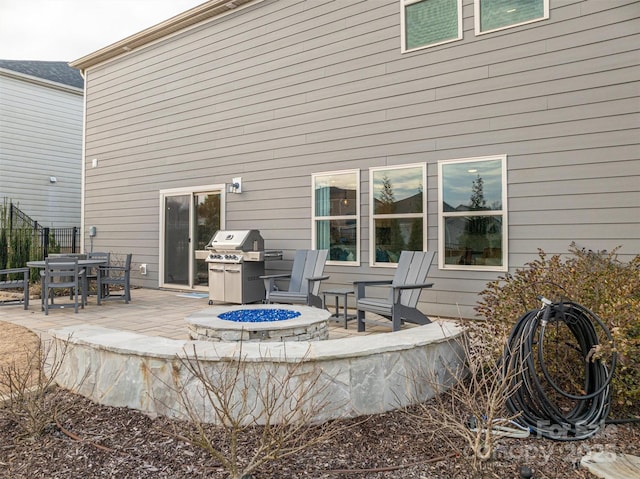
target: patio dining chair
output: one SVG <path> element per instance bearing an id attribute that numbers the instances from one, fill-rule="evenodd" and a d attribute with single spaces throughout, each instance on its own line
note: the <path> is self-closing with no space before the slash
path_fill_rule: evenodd
<path id="1" fill-rule="evenodd" d="M 130 274 L 131 270 L 132 254 L 130 253 L 126 255 L 123 265 L 114 264 L 100 265 L 98 269 L 97 282 L 97 304 L 101 304 L 101 301 L 108 300 L 123 300 L 127 305 L 131 299 L 130 288 Z M 111 289 L 115 287 L 118 289 Z"/>
<path id="2" fill-rule="evenodd" d="M 295 254 L 291 274 L 264 275 L 259 277 L 264 280 L 266 293 L 265 303 L 303 304 L 320 308 L 324 306 L 319 293 L 321 281 L 330 278 L 322 273 L 324 268 L 329 250 L 297 250 Z M 279 289 L 277 281 L 289 279 L 288 289 Z"/>
<path id="3" fill-rule="evenodd" d="M 434 283 L 427 283 L 426 280 L 435 252 L 407 251 L 401 251 L 395 275 L 392 280 L 365 281 L 357 281 L 353 283 L 356 288 L 356 302 L 358 329 L 359 332 L 365 331 L 365 323 L 380 324 L 388 325 L 389 323 L 364 317 L 366 312 L 370 312 L 391 320 L 392 331 L 400 330 L 402 323 L 407 322 L 418 324 L 427 324 L 432 321 L 418 309 L 417 305 L 422 289 L 432 287 Z M 383 287 L 389 289 L 388 297 L 366 296 L 366 289 L 370 286 Z"/>
<path id="4" fill-rule="evenodd" d="M 45 268 L 40 272 L 42 288 L 41 289 L 41 308 L 47 316 L 50 308 L 63 308 L 71 305 L 68 303 L 55 303 L 55 294 L 56 290 L 69 290 L 71 299 L 75 313 L 77 313 L 79 304 L 83 308 L 86 301 L 86 292 L 85 273 L 84 268 L 78 266 L 78 257 L 47 257 L 45 260 Z"/>
<path id="5" fill-rule="evenodd" d="M 96 266 L 86 268 L 87 295 L 98 294 L 97 278 L 98 276 L 98 267 Z M 110 253 L 106 252 L 91 252 L 87 254 L 87 260 L 97 259 L 104 260 L 107 267 L 110 263 Z M 95 285 L 95 292 L 92 291 L 92 285 Z"/>

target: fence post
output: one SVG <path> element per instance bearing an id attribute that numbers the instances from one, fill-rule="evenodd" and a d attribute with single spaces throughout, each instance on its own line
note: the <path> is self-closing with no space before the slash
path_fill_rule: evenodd
<path id="1" fill-rule="evenodd" d="M 48 257 L 49 236 L 50 229 L 49 227 L 45 227 L 44 229 L 43 227 L 43 253 L 45 258 Z"/>

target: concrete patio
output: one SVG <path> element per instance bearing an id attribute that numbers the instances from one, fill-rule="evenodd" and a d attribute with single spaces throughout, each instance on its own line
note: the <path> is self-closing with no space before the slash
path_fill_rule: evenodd
<path id="1" fill-rule="evenodd" d="M 44 337 L 48 337 L 48 330 L 81 325 L 98 326 L 137 333 L 144 335 L 174 339 L 188 339 L 188 330 L 185 317 L 194 312 L 209 308 L 208 298 L 202 294 L 195 294 L 186 292 L 140 288 L 132 290 L 132 300 L 128 305 L 121 301 L 104 302 L 98 307 L 95 296 L 89 296 L 88 305 L 75 314 L 72 306 L 68 308 L 50 310 L 47 316 L 41 310 L 39 298 L 31 298 L 28 310 L 24 310 L 22 304 L 4 305 L 0 306 L 0 320 L 23 326 Z M 368 327 L 366 332 L 358 333 L 356 321 L 351 319 L 346 330 L 342 323 L 330 321 L 329 339 L 337 339 L 353 335 L 367 335 L 390 331 L 390 328 L 378 327 Z M 413 326 L 406 324 L 405 328 Z"/>

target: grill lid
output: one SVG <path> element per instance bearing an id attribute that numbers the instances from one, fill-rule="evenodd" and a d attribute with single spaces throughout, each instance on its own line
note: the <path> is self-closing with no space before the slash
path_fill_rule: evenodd
<path id="1" fill-rule="evenodd" d="M 258 230 L 218 230 L 211 239 L 205 249 L 220 251 L 238 250 L 236 251 L 260 251 L 264 250 L 264 240 Z"/>

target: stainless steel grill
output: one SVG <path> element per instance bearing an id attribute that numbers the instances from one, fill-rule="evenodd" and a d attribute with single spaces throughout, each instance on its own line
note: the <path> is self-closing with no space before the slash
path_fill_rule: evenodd
<path id="1" fill-rule="evenodd" d="M 210 251 L 205 261 L 208 263 L 209 295 L 209 304 L 213 304 L 214 301 L 227 303 L 244 304 L 262 301 L 265 297 L 264 283 L 260 276 L 264 275 L 265 269 L 264 262 L 265 258 L 264 241 L 258 230 L 242 230 L 238 231 L 218 230 L 205 248 Z"/>

